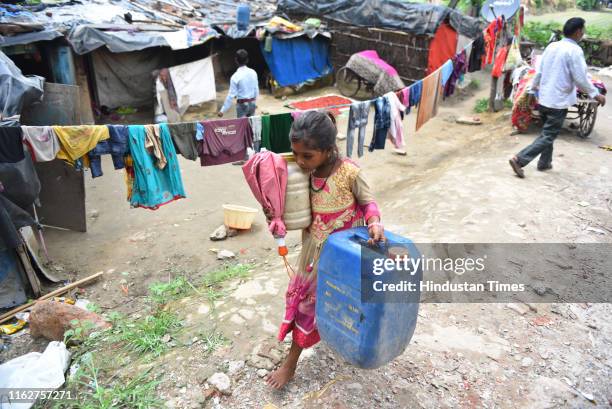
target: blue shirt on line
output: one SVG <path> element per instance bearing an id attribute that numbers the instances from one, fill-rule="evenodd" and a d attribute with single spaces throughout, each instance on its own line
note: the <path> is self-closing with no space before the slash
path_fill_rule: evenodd
<path id="1" fill-rule="evenodd" d="M 240 66 L 232 76 L 230 82 L 230 89 L 222 108 L 220 112 L 225 113 L 231 106 L 234 98 L 239 99 L 248 99 L 257 98 L 259 94 L 258 79 L 257 73 L 252 69 L 245 66 Z"/>

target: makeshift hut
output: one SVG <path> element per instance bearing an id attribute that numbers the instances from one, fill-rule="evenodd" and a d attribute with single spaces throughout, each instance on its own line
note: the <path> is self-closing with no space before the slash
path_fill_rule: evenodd
<path id="1" fill-rule="evenodd" d="M 305 19 L 309 17 L 316 17 L 326 22 L 333 36 L 330 51 L 332 64 L 336 70 L 345 65 L 351 55 L 364 50 L 376 50 L 381 58 L 397 69 L 402 79 L 408 84 L 422 78 L 440 66 L 482 31 L 483 25 L 480 20 L 466 16 L 455 10 L 440 5 L 411 3 L 398 0 L 366 0 L 358 2 L 350 0 L 323 0 L 315 2 L 300 0 L 278 0 L 278 10 L 293 19 Z"/>
<path id="2" fill-rule="evenodd" d="M 92 123 L 94 119 L 89 105 L 104 111 L 123 106 L 132 107 L 151 106 L 155 98 L 154 71 L 203 59 L 214 54 L 222 61 L 231 53 L 224 41 L 214 45 L 212 40 L 223 37 L 233 41 L 252 35 L 256 24 L 267 20 L 273 15 L 275 5 L 263 0 L 250 2 L 250 20 L 241 30 L 237 29 L 236 16 L 239 2 L 215 0 L 205 2 L 171 0 L 157 1 L 140 0 L 134 1 L 119 0 L 111 2 L 58 2 L 33 6 L 25 5 L 0 5 L 0 48 L 13 59 L 23 73 L 39 75 L 51 82 L 79 86 L 81 100 L 93 102 L 81 104 L 83 111 L 82 122 Z M 250 48 L 257 51 L 264 65 L 257 41 L 253 40 Z"/>

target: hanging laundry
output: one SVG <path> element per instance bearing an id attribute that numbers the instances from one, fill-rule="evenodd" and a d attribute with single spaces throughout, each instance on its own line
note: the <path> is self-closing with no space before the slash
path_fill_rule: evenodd
<path id="1" fill-rule="evenodd" d="M 422 93 L 422 80 L 418 80 L 410 86 L 409 105 L 405 113 L 409 113 L 411 108 L 419 105 Z"/>
<path id="2" fill-rule="evenodd" d="M 248 118 L 244 117 L 243 118 L 224 120 L 218 120 L 206 122 L 204 140 L 199 143 L 199 153 L 202 166 L 206 166 L 219 165 L 243 160 L 246 155 L 246 148 L 252 146 L 253 135 Z"/>
<path id="3" fill-rule="evenodd" d="M 202 141 L 204 138 L 204 123 L 200 122 L 197 122 L 196 125 L 196 132 L 195 137 L 196 141 Z"/>
<path id="4" fill-rule="evenodd" d="M 214 101 L 216 98 L 216 89 L 212 57 L 207 58 L 168 68 L 176 94 L 178 108 L 178 112 L 182 114 L 186 111 L 188 107 L 208 101 Z"/>
<path id="5" fill-rule="evenodd" d="M 23 141 L 28 147 L 34 161 L 40 162 L 53 161 L 60 149 L 60 142 L 52 127 L 48 126 L 22 126 L 23 136 Z"/>
<path id="6" fill-rule="evenodd" d="M 89 164 L 87 153 L 93 149 L 101 141 L 109 139 L 110 135 L 107 127 L 103 125 L 83 125 L 79 126 L 54 126 L 53 129 L 60 142 L 61 148 L 56 157 L 63 160 L 76 167 L 76 161 L 83 157 L 84 166 L 88 168 Z"/>
<path id="7" fill-rule="evenodd" d="M 465 47 L 464 52 L 465 50 L 466 71 L 467 71 L 467 67 L 468 63 L 470 60 L 473 46 L 473 42 L 471 42 Z"/>
<path id="8" fill-rule="evenodd" d="M 514 36 L 510 47 L 508 53 L 505 64 L 504 63 L 503 71 L 512 71 L 523 64 L 523 60 L 520 51 L 520 46 L 519 41 L 520 41 L 518 37 Z"/>
<path id="9" fill-rule="evenodd" d="M 463 50 L 453 58 L 453 71 L 450 78 L 449 78 L 444 87 L 444 97 L 451 96 L 455 91 L 456 85 L 459 80 L 463 74 L 465 74 L 467 66 L 466 65 L 466 52 L 467 51 Z"/>
<path id="10" fill-rule="evenodd" d="M 497 36 L 498 32 L 502 29 L 505 23 L 504 18 L 500 16 L 490 23 L 484 31 L 485 53 L 483 64 L 488 65 L 493 63 L 495 54 L 495 50 L 497 42 Z"/>
<path id="11" fill-rule="evenodd" d="M 286 114 L 281 114 L 266 116 L 262 116 L 262 146 L 271 151 L 277 153 L 291 152 L 291 145 L 289 135 L 293 119 L 291 113 L 284 113 Z"/>
<path id="12" fill-rule="evenodd" d="M 496 55 L 492 72 L 492 77 L 497 78 L 501 77 L 503 70 L 508 55 L 509 47 L 505 46 L 499 49 L 497 55 Z"/>
<path id="13" fill-rule="evenodd" d="M 357 140 L 358 146 L 357 153 L 359 158 L 363 156 L 363 147 L 365 143 L 365 132 L 368 121 L 370 106 L 370 101 L 365 101 L 363 102 L 359 102 L 353 103 L 350 107 L 348 122 L 348 127 L 346 137 L 346 153 L 347 157 L 351 157 L 353 149 L 354 131 L 358 128 L 358 136 Z"/>
<path id="14" fill-rule="evenodd" d="M 177 155 L 169 132 L 167 124 L 159 124 L 159 139 L 163 154 L 167 161 L 166 166 L 161 170 L 155 163 L 156 157 L 149 152 L 146 146 L 147 137 L 145 127 L 141 125 L 129 125 L 129 148 L 133 164 L 133 181 L 130 202 L 132 207 L 141 207 L 153 210 L 172 201 L 185 197 Z M 129 179 L 129 171 L 127 174 Z"/>
<path id="15" fill-rule="evenodd" d="M 263 147 L 267 149 L 267 150 L 271 150 L 270 133 L 270 116 L 268 115 L 263 115 L 262 117 L 261 115 L 262 126 L 261 139 L 261 143 L 260 147 Z"/>
<path id="16" fill-rule="evenodd" d="M 481 70 L 482 66 L 482 60 L 486 53 L 484 36 L 481 33 L 474 41 L 472 45 L 472 51 L 469 58 L 468 68 L 468 72 L 473 72 Z"/>
<path id="17" fill-rule="evenodd" d="M 401 103 L 407 107 L 407 110 L 409 110 L 410 98 L 410 87 L 406 87 L 399 91 L 398 91 L 397 95 L 401 102 Z"/>
<path id="18" fill-rule="evenodd" d="M 368 150 L 371 152 L 376 149 L 384 149 L 387 136 L 391 123 L 391 112 L 389 100 L 386 96 L 378 97 L 374 102 L 375 109 L 374 128 L 373 136 Z"/>
<path id="19" fill-rule="evenodd" d="M 249 122 L 252 130 L 253 136 L 253 149 L 257 152 L 259 152 L 261 144 L 262 124 L 262 120 L 260 116 L 253 116 L 249 118 Z"/>
<path id="20" fill-rule="evenodd" d="M 459 34 L 457 40 L 456 54 L 458 54 L 465 50 L 472 42 L 472 39 L 461 34 Z"/>
<path id="21" fill-rule="evenodd" d="M 167 160 L 164 154 L 163 147 L 161 140 L 160 129 L 160 125 L 144 125 L 145 135 L 145 148 L 155 156 L 156 160 L 156 165 L 159 169 L 163 169 L 167 165 Z"/>
<path id="22" fill-rule="evenodd" d="M 447 82 L 450 78 L 453 72 L 454 68 L 453 64 L 452 59 L 449 59 L 441 68 L 441 80 L 442 86 L 445 86 Z"/>
<path id="23" fill-rule="evenodd" d="M 132 156 L 128 154 L 124 157 L 125 171 L 125 181 L 127 189 L 127 202 L 131 202 L 133 190 L 135 179 L 134 164 Z"/>
<path id="24" fill-rule="evenodd" d="M 124 168 L 124 156 L 129 152 L 128 145 L 129 131 L 127 126 L 123 125 L 108 125 L 109 135 L 110 135 L 109 139 L 99 142 L 94 149 L 89 152 L 88 154 L 92 176 L 94 178 L 104 175 L 101 168 L 101 155 L 108 154 L 112 156 L 113 165 L 116 170 Z"/>
<path id="25" fill-rule="evenodd" d="M 189 160 L 195 161 L 198 156 L 197 146 L 195 137 L 196 135 L 196 122 L 185 122 L 181 123 L 167 124 L 176 149 L 183 157 Z"/>
<path id="26" fill-rule="evenodd" d="M 392 142 L 394 144 L 395 148 L 400 149 L 404 147 L 403 135 L 403 131 L 402 114 L 405 112 L 406 108 L 400 101 L 395 93 L 391 92 L 386 95 L 388 99 L 390 107 L 390 115 L 391 119 L 388 137 Z"/>
<path id="27" fill-rule="evenodd" d="M 21 127 L 17 126 L 12 127 L 0 127 L 0 163 L 14 163 L 19 162 L 25 158 L 25 154 L 22 139 L 23 141 L 23 135 Z"/>
<path id="28" fill-rule="evenodd" d="M 430 119 L 436 115 L 439 103 L 439 99 L 441 84 L 441 70 L 439 69 L 427 77 L 423 81 L 423 87 L 421 99 L 417 113 L 416 130 L 417 131 Z"/>

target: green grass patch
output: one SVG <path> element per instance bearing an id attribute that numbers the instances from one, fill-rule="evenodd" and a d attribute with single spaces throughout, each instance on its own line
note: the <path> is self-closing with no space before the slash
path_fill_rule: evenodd
<path id="1" fill-rule="evenodd" d="M 149 286 L 149 296 L 151 300 L 159 304 L 165 304 L 186 294 L 192 289 L 192 285 L 189 282 L 186 277 L 181 275 L 176 277 L 168 282 L 162 282 L 154 283 Z"/>
<path id="2" fill-rule="evenodd" d="M 176 314 L 166 311 L 158 311 L 156 314 L 147 316 L 136 321 L 132 322 L 126 319 L 117 322 L 114 331 L 113 341 L 124 343 L 128 350 L 141 354 L 151 354 L 156 357 L 167 351 L 169 347 L 165 339 L 165 335 L 171 335 L 179 330 L 183 325 Z"/>
<path id="3" fill-rule="evenodd" d="M 214 329 L 210 332 L 200 334 L 206 354 L 211 354 L 218 349 L 223 346 L 228 345 L 230 341 L 220 332 Z"/>
<path id="4" fill-rule="evenodd" d="M 88 354 L 83 356 L 80 362 L 81 366 L 75 375 L 68 382 L 66 387 L 72 395 L 70 400 L 66 399 L 53 403 L 52 408 L 73 409 L 137 409 L 160 408 L 164 406 L 163 401 L 156 396 L 155 389 L 160 382 L 150 378 L 147 371 L 129 379 L 118 379 L 107 384 L 102 381 L 101 371 L 95 363 L 93 354 Z"/>
<path id="5" fill-rule="evenodd" d="M 233 265 L 227 265 L 219 270 L 215 270 L 206 274 L 203 279 L 203 285 L 207 287 L 218 285 L 226 281 L 236 278 L 241 278 L 245 277 L 249 275 L 249 271 L 254 267 L 249 264 L 235 264 Z"/>
<path id="6" fill-rule="evenodd" d="M 479 113 L 483 113 L 488 111 L 489 98 L 482 98 L 477 100 L 475 105 L 474 108 L 474 112 Z"/>

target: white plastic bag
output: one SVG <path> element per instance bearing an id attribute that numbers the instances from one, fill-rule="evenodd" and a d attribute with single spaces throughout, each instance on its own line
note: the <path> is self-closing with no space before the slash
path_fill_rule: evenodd
<path id="1" fill-rule="evenodd" d="M 64 374 L 68 367 L 70 362 L 70 353 L 63 342 L 51 341 L 43 353 L 33 352 L 27 354 L 13 359 L 1 365 L 0 366 L 0 388 L 22 389 L 25 388 L 41 388 L 47 390 L 53 390 L 57 389 L 63 385 L 65 381 Z M 0 399 L 0 409 L 29 409 L 34 403 L 7 403 L 7 397 L 3 395 Z"/>

